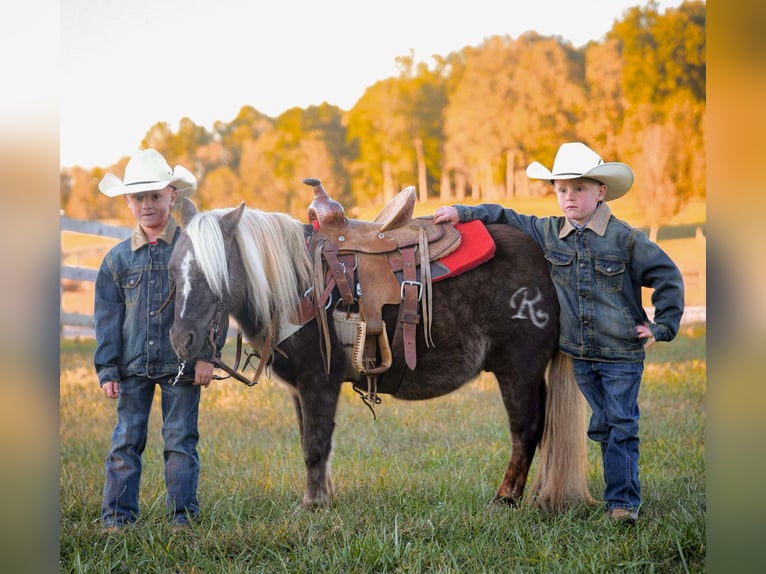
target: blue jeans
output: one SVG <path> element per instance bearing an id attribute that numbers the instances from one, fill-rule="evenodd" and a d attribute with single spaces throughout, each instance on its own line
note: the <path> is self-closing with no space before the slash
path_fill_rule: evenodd
<path id="1" fill-rule="evenodd" d="M 638 465 L 639 455 L 639 417 L 638 394 L 644 367 L 643 363 L 623 362 L 600 362 L 573 358 L 574 372 L 579 387 L 590 405 L 592 412 L 587 437 L 599 443 L 601 448 L 605 486 L 604 494 L 607 510 L 618 508 L 637 510 L 641 502 L 641 490 Z"/>
<path id="2" fill-rule="evenodd" d="M 120 525 L 135 521 L 139 513 L 139 490 L 142 468 L 142 454 L 146 446 L 148 423 L 156 385 L 161 388 L 162 434 L 164 442 L 164 467 L 167 492 L 167 509 L 174 523 L 183 525 L 198 515 L 199 509 L 197 494 L 199 471 L 199 458 L 197 453 L 200 388 L 188 382 L 180 382 L 173 387 L 169 383 L 142 377 L 127 377 L 120 382 L 117 408 L 117 423 L 112 436 L 112 447 L 106 459 L 102 509 L 101 518 L 106 525 Z"/>

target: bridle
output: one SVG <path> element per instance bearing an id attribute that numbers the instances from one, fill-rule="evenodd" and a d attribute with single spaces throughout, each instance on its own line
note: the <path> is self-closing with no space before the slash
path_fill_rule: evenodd
<path id="1" fill-rule="evenodd" d="M 212 357 L 210 361 L 214 366 L 226 372 L 226 376 L 212 374 L 212 380 L 224 380 L 230 378 L 234 378 L 248 386 L 253 386 L 257 383 L 271 356 L 271 350 L 276 350 L 284 355 L 284 352 L 277 348 L 271 348 L 273 328 L 273 323 L 267 335 L 263 351 L 259 353 L 254 350 L 250 351 L 244 349 L 242 332 L 238 328 L 234 367 L 230 367 L 220 358 L 216 356 L 216 341 L 221 333 L 225 313 L 223 299 L 219 297 L 216 302 L 216 310 L 211 322 L 206 343 L 212 350 Z M 246 358 L 243 370 L 250 364 L 255 356 L 259 359 L 255 374 L 251 380 L 239 372 L 239 366 L 244 352 Z M 186 366 L 186 360 L 180 360 L 178 372 L 170 381 L 170 385 L 174 385 L 185 378 L 183 374 Z M 174 284 L 167 298 L 160 308 L 159 313 L 168 305 L 175 295 L 176 288 Z"/>

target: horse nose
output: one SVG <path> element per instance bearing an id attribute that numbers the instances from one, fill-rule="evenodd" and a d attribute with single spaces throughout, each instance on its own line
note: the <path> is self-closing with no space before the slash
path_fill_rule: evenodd
<path id="1" fill-rule="evenodd" d="M 171 344 L 179 358 L 186 360 L 191 358 L 190 353 L 193 347 L 195 339 L 194 333 L 190 331 L 184 332 L 174 328 L 170 332 L 171 340 Z"/>

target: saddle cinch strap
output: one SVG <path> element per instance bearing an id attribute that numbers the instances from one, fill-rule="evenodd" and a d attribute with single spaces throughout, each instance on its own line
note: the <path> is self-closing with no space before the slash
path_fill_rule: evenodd
<path id="1" fill-rule="evenodd" d="M 310 239 L 314 258 L 314 294 L 327 293 L 329 286 L 337 287 L 341 302 L 347 307 L 359 305 L 359 322 L 352 363 L 355 369 L 365 375 L 378 375 L 388 370 L 393 359 L 385 324 L 382 319 L 382 309 L 385 304 L 398 304 L 400 310 L 394 337 L 394 349 L 402 345 L 407 366 L 414 371 L 417 363 L 415 330 L 422 317 L 427 346 L 434 345 L 430 333 L 432 306 L 430 261 L 446 256 L 459 246 L 461 237 L 459 232 L 450 224 L 434 224 L 431 218 L 413 218 L 412 213 L 416 196 L 413 187 L 406 188 L 394 197 L 372 222 L 346 219 L 341 205 L 327 196 L 319 181 L 311 179 L 303 181 L 314 187 L 315 199 L 309 208 L 309 220 L 319 228 Z M 326 332 L 326 323 L 320 319 L 320 328 L 324 322 L 326 366 L 329 370 L 329 336 Z M 401 284 L 394 273 L 401 272 L 403 279 Z M 417 280 L 417 266 L 421 268 L 421 280 Z"/>

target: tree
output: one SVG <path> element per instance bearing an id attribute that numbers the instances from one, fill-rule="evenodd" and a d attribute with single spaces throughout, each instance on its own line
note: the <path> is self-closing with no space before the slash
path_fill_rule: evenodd
<path id="1" fill-rule="evenodd" d="M 655 2 L 644 8 L 637 7 L 628 11 L 624 20 L 615 24 L 608 37 L 619 43 L 622 60 L 623 93 L 626 101 L 624 119 L 619 139 L 620 156 L 632 161 L 637 174 L 636 186 L 645 200 L 647 218 L 655 226 L 676 214 L 691 196 L 704 196 L 705 153 L 704 148 L 705 74 L 705 8 L 702 2 L 686 2 L 677 9 L 671 9 L 659 16 Z"/>
<path id="2" fill-rule="evenodd" d="M 577 127 L 578 138 L 598 150 L 603 157 L 619 157 L 619 150 L 616 137 L 623 130 L 623 119 L 626 103 L 622 87 L 623 67 L 619 41 L 614 38 L 608 38 L 602 43 L 592 42 L 585 47 L 585 84 L 587 104 L 583 109 L 583 113 Z"/>
<path id="3" fill-rule="evenodd" d="M 406 186 L 412 182 L 412 175 L 415 171 L 415 156 L 408 126 L 408 118 L 402 113 L 401 90 L 400 82 L 395 77 L 377 82 L 368 88 L 347 115 L 347 142 L 358 150 L 358 157 L 350 165 L 353 194 L 358 205 L 366 205 L 372 202 L 383 203 L 387 201 L 401 188 L 402 180 Z"/>
<path id="4" fill-rule="evenodd" d="M 545 155 L 562 141 L 573 138 L 577 120 L 584 104 L 584 68 L 582 56 L 568 44 L 530 32 L 523 35 L 516 41 L 508 36 L 488 38 L 480 47 L 464 49 L 459 78 L 450 91 L 445 112 L 445 167 L 455 179 L 459 194 L 462 180 L 471 190 L 473 199 L 492 200 L 515 191 L 515 165 L 525 164 L 527 154 Z"/>
<path id="5" fill-rule="evenodd" d="M 246 105 L 241 107 L 236 117 L 230 123 L 220 121 L 214 122 L 212 138 L 214 142 L 219 143 L 225 154 L 219 161 L 233 168 L 236 172 L 239 168 L 241 157 L 241 152 L 246 142 L 257 140 L 263 133 L 273 127 L 274 120 L 250 106 Z"/>
<path id="6" fill-rule="evenodd" d="M 239 179 L 236 173 L 232 168 L 227 165 L 221 165 L 214 168 L 206 174 L 204 185 L 200 186 L 197 192 L 193 198 L 199 209 L 204 210 L 225 207 L 234 207 L 244 198 L 238 197 Z"/>
<path id="7" fill-rule="evenodd" d="M 425 62 L 415 63 L 412 51 L 409 56 L 396 58 L 400 69 L 399 82 L 401 94 L 400 102 L 401 108 L 400 113 L 409 119 L 409 140 L 415 155 L 415 166 L 417 173 L 417 185 L 420 201 L 427 201 L 430 187 L 438 187 L 440 167 L 442 163 L 443 121 L 443 112 L 447 102 L 446 79 L 448 64 L 444 58 L 434 57 L 434 68 L 429 67 Z"/>
<path id="8" fill-rule="evenodd" d="M 324 103 L 318 106 L 309 106 L 302 114 L 302 130 L 308 138 L 302 142 L 302 153 L 307 166 L 298 168 L 304 170 L 301 178 L 311 176 L 312 172 L 320 175 L 313 175 L 329 183 L 328 192 L 331 192 L 333 197 L 347 207 L 353 207 L 354 203 L 348 171 L 348 167 L 352 157 L 352 150 L 346 143 L 347 131 L 344 121 L 344 112 L 336 106 Z M 324 175 L 329 169 L 329 175 Z"/>

